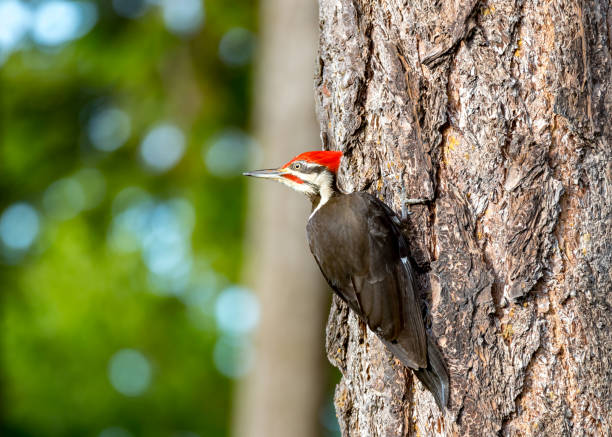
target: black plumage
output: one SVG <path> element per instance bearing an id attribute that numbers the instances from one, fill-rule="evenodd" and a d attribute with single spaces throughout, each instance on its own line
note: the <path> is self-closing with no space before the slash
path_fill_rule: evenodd
<path id="1" fill-rule="evenodd" d="M 416 296 L 414 279 L 410 263 L 408 245 L 398 226 L 399 222 L 391 209 L 370 194 L 362 192 L 347 194 L 336 193 L 315 211 L 307 224 L 307 232 L 310 248 L 322 272 L 330 286 L 384 343 L 389 350 L 406 366 L 412 369 L 421 381 L 433 395 L 441 409 L 447 404 L 449 387 L 448 374 L 441 356 L 435 344 L 425 331 L 419 301 Z"/>
<path id="2" fill-rule="evenodd" d="M 248 176 L 276 180 L 309 197 L 314 208 L 307 226 L 307 231 L 310 248 L 323 274 L 331 287 L 383 342 L 390 351 L 407 367 L 411 368 L 419 379 L 433 395 L 441 410 L 448 404 L 449 377 L 441 355 L 435 343 L 425 330 L 421 313 L 420 302 L 417 297 L 407 242 L 400 230 L 400 222 L 391 209 L 379 200 L 365 192 L 342 194 L 336 185 L 336 177 L 342 153 L 333 151 L 313 151 L 299 155 L 278 169 L 260 170 L 244 173 Z"/>

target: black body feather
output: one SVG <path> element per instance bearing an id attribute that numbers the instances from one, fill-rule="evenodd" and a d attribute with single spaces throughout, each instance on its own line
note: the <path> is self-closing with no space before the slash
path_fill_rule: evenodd
<path id="1" fill-rule="evenodd" d="M 415 292 L 415 284 L 409 257 L 408 245 L 399 228 L 399 221 L 391 209 L 374 197 L 364 192 L 348 194 L 335 194 L 314 213 L 308 223 L 307 232 L 310 248 L 322 272 L 330 286 L 348 305 L 381 339 L 389 350 L 406 366 L 412 369 L 420 380 L 433 395 L 441 410 L 447 405 L 449 385 L 448 374 L 441 355 L 434 342 L 425 331 L 421 313 L 421 308 Z"/>

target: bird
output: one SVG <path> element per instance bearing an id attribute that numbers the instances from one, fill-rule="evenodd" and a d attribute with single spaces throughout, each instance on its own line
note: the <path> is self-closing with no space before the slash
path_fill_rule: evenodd
<path id="1" fill-rule="evenodd" d="M 348 306 L 382 341 L 387 348 L 404 366 L 409 368 L 432 394 L 441 412 L 447 406 L 449 397 L 449 375 L 442 356 L 433 338 L 425 329 L 412 266 L 408 242 L 401 230 L 401 222 L 391 208 L 374 196 L 364 191 L 344 193 L 337 186 L 337 175 L 343 153 L 339 151 L 310 151 L 298 155 L 279 168 L 244 172 L 245 176 L 275 180 L 305 195 L 311 200 L 312 208 L 306 227 L 309 247 L 323 275 L 331 288 Z"/>

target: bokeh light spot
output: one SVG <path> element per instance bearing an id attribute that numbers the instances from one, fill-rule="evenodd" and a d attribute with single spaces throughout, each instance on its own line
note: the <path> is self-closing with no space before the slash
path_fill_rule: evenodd
<path id="1" fill-rule="evenodd" d="M 181 264 L 185 262 L 188 255 L 186 244 L 178 238 L 176 234 L 170 232 L 162 236 L 147 240 L 145 244 L 144 255 L 143 253 L 145 263 L 151 272 L 158 275 L 163 276 L 171 275 L 175 269 L 179 268 Z"/>
<path id="2" fill-rule="evenodd" d="M 93 114 L 88 124 L 88 135 L 91 142 L 98 150 L 108 152 L 116 150 L 120 147 L 128 140 L 131 130 L 131 125 L 130 118 L 127 113 L 117 108 L 111 107 L 102 109 Z"/>
<path id="3" fill-rule="evenodd" d="M 176 165 L 183 155 L 185 150 L 185 138 L 183 132 L 177 127 L 171 124 L 159 124 L 147 133 L 141 145 L 141 155 L 143 160 L 146 165 L 155 171 L 161 172 L 166 171 Z"/>
<path id="4" fill-rule="evenodd" d="M 217 299 L 215 307 L 215 315 L 219 329 L 230 334 L 246 334 L 256 327 L 259 320 L 259 303 L 255 295 L 249 291 L 243 288 L 233 286 L 222 291 Z"/>
<path id="5" fill-rule="evenodd" d="M 12 0 L 0 2 L 0 51 L 10 52 L 18 47 L 29 30 L 31 21 L 31 13 L 30 9 L 24 2 Z"/>
<path id="6" fill-rule="evenodd" d="M 97 8 L 95 4 L 90 2 L 78 2 L 70 1 L 56 0 L 54 1 L 47 1 L 40 4 L 34 14 L 32 36 L 35 42 L 44 46 L 57 46 L 78 38 L 89 32 L 94 25 L 97 19 Z"/>
<path id="7" fill-rule="evenodd" d="M 142 241 L 146 233 L 148 225 L 150 212 L 155 204 L 150 195 L 140 188 L 130 187 L 121 191 L 114 200 L 113 205 L 114 216 L 108 237 L 109 246 L 113 249 L 119 252 L 133 252 L 141 249 L 142 245 Z"/>
<path id="8" fill-rule="evenodd" d="M 114 215 L 108 235 L 108 243 L 111 248 L 119 252 L 131 252 L 140 250 L 144 262 L 149 271 L 148 279 L 151 291 L 159 295 L 180 294 L 190 285 L 193 261 L 193 256 L 190 239 L 195 223 L 195 211 L 193 205 L 185 198 L 174 198 L 165 202 L 156 200 L 139 188 L 131 187 L 123 190 L 117 195 L 113 203 Z"/>
<path id="9" fill-rule="evenodd" d="M 172 271 L 162 275 L 157 274 L 150 272 L 148 276 L 148 281 L 150 289 L 153 293 L 164 296 L 173 295 L 177 296 L 183 294 L 189 284 L 190 277 L 192 270 L 191 258 L 186 258 L 183 262 L 178 265 L 177 268 Z"/>
<path id="10" fill-rule="evenodd" d="M 141 352 L 133 349 L 123 349 L 115 353 L 111 359 L 109 365 L 109 379 L 114 388 L 119 392 L 127 396 L 137 396 L 143 394 L 149 386 L 151 381 L 152 371 L 149 361 Z"/>
<path id="11" fill-rule="evenodd" d="M 231 177 L 239 175 L 246 169 L 250 156 L 256 154 L 257 145 L 253 139 L 240 130 L 232 128 L 224 131 L 220 134 L 212 139 L 210 146 L 206 147 L 201 151 L 208 170 L 212 174 L 219 177 Z"/>
<path id="12" fill-rule="evenodd" d="M 255 48 L 255 37 L 251 32 L 243 28 L 232 28 L 224 34 L 219 44 L 219 58 L 226 64 L 232 66 L 242 66 L 248 63 L 252 58 Z"/>
<path id="13" fill-rule="evenodd" d="M 172 32 L 179 35 L 187 35 L 192 34 L 199 30 L 204 20 L 204 6 L 202 0 L 162 0 L 162 13 L 165 25 Z"/>
<path id="14" fill-rule="evenodd" d="M 188 307 L 192 307 L 199 310 L 203 314 L 213 315 L 214 311 L 215 291 L 214 275 L 211 273 L 212 280 L 210 285 L 202 284 L 192 287 L 182 296 L 182 300 Z"/>
<path id="15" fill-rule="evenodd" d="M 118 215 L 136 204 L 150 202 L 152 199 L 151 195 L 146 191 L 140 187 L 134 186 L 128 186 L 120 191 L 113 200 L 112 211 L 114 215 Z"/>
<path id="16" fill-rule="evenodd" d="M 66 220 L 74 217 L 85 207 L 86 197 L 83 188 L 77 180 L 73 178 L 64 178 L 53 183 L 48 187 L 43 196 L 43 205 L 46 213 L 49 218 L 57 220 Z"/>
<path id="17" fill-rule="evenodd" d="M 253 367 L 255 360 L 255 350 L 251 342 L 247 338 L 228 335 L 226 335 L 219 338 L 215 345 L 213 353 L 214 362 L 219 372 L 228 377 L 233 378 L 239 378 L 245 376 Z"/>
<path id="18" fill-rule="evenodd" d="M 173 210 L 165 204 L 159 204 L 151 211 L 149 219 L 149 229 L 143 241 L 143 256 L 145 263 L 151 272 L 158 275 L 172 275 L 174 270 L 177 269 L 190 258 L 190 245 L 186 234 L 186 230 L 182 228 Z"/>
<path id="19" fill-rule="evenodd" d="M 173 213 L 184 232 L 189 234 L 193 231 L 195 226 L 196 216 L 195 210 L 192 204 L 187 200 L 183 198 L 173 198 L 167 202 L 167 204 L 173 212 Z"/>
<path id="20" fill-rule="evenodd" d="M 23 251 L 30 247 L 39 233 L 40 222 L 38 213 L 32 206 L 26 203 L 16 203 L 7 208 L 2 214 L 0 218 L 0 237 L 4 245 L 10 249 Z"/>

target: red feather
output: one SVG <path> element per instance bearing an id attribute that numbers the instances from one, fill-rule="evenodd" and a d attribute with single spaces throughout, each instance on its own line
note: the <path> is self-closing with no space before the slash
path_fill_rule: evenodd
<path id="1" fill-rule="evenodd" d="M 303 153 L 295 157 L 284 165 L 283 168 L 286 168 L 296 161 L 303 161 L 310 162 L 325 166 L 333 173 L 337 173 L 340 164 L 340 160 L 342 156 L 342 152 L 336 151 L 312 151 Z"/>
<path id="2" fill-rule="evenodd" d="M 282 174 L 282 177 L 293 181 L 299 184 L 300 184 L 304 183 L 304 181 L 298 177 L 292 174 L 286 173 L 288 174 Z"/>

